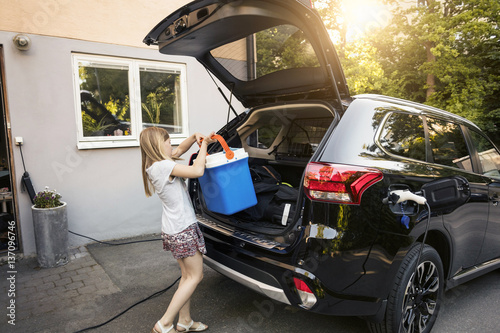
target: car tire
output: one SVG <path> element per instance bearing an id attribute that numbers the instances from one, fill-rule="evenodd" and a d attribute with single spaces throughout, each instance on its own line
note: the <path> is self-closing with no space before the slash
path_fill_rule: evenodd
<path id="1" fill-rule="evenodd" d="M 444 286 L 444 278 L 442 261 L 436 250 L 432 247 L 428 245 L 424 245 L 418 266 L 418 270 L 415 272 L 416 264 L 421 246 L 418 242 L 416 245 L 412 247 L 404 259 L 399 269 L 394 282 L 393 288 L 389 295 L 387 308 L 384 320 L 379 323 L 367 322 L 371 332 L 376 333 L 388 333 L 411 332 L 426 333 L 430 332 L 435 322 L 442 301 Z M 414 273 L 416 273 L 416 279 L 414 279 Z"/>

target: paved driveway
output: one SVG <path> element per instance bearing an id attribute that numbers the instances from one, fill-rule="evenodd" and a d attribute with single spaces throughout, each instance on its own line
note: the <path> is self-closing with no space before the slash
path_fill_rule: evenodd
<path id="1" fill-rule="evenodd" d="M 170 254 L 161 250 L 161 242 L 156 241 L 117 246 L 95 244 L 88 246 L 88 252 L 75 257 L 68 265 L 58 268 L 42 269 L 36 268 L 36 259 L 26 259 L 16 264 L 17 274 L 16 287 L 16 326 L 8 325 L 4 314 L 0 322 L 0 332 L 19 332 L 42 333 L 74 332 L 103 323 L 120 314 L 126 309 L 165 288 L 178 278 L 180 273 L 177 264 Z M 295 332 L 355 333 L 368 331 L 363 320 L 349 317 L 333 317 L 315 314 L 274 302 L 228 279 L 205 266 L 205 277 L 192 299 L 192 313 L 194 318 L 208 324 L 212 333 Z M 500 325 L 500 269 L 447 292 L 441 312 L 433 332 L 443 333 L 470 332 L 497 332 Z M 150 332 L 153 325 L 161 316 L 174 292 L 175 288 L 143 302 L 106 324 L 89 332 Z M 5 279 L 0 282 L 0 302 L 6 310 L 9 282 Z M 5 265 L 0 267 L 4 271 L 8 269 Z"/>
<path id="2" fill-rule="evenodd" d="M 272 301 L 232 281 L 205 266 L 205 277 L 194 296 L 192 313 L 196 320 L 202 320 L 211 327 L 210 332 L 230 333 L 257 332 L 347 332 L 351 333 L 368 332 L 365 322 L 357 318 L 345 317 L 333 317 L 315 314 Z M 468 332 L 497 332 L 500 325 L 500 269 L 445 293 L 445 300 L 433 332 L 445 333 Z M 138 247 L 147 247 L 151 249 L 136 255 L 131 253 L 130 262 L 123 268 L 116 264 L 112 269 L 106 268 L 112 260 L 103 257 L 118 255 L 119 248 L 107 248 L 101 247 L 90 250 L 98 262 L 102 261 L 109 275 L 120 289 L 133 291 L 137 289 L 144 289 L 148 283 L 155 285 L 156 289 L 149 285 L 149 294 L 167 285 L 179 275 L 170 255 L 156 250 L 157 244 L 145 244 Z M 160 317 L 173 293 L 172 289 L 164 294 L 146 302 L 96 332 L 142 332 L 155 322 Z M 144 267 L 148 262 L 148 251 L 150 259 L 152 253 L 157 253 L 160 258 L 168 263 L 168 272 L 163 275 L 160 267 Z"/>

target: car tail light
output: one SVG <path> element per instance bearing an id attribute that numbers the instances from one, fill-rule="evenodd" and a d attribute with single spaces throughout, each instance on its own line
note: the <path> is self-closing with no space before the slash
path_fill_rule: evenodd
<path id="1" fill-rule="evenodd" d="M 350 204 L 359 204 L 364 191 L 372 185 L 383 179 L 382 171 L 372 168 L 361 167 L 326 163 L 310 162 L 306 169 L 304 181 L 304 188 L 308 197 L 314 200 L 326 201 Z"/>
<path id="2" fill-rule="evenodd" d="M 314 294 L 311 290 L 306 283 L 298 278 L 294 277 L 293 280 L 299 296 L 301 298 L 302 306 L 307 309 L 309 309 L 315 304 L 317 300 Z"/>

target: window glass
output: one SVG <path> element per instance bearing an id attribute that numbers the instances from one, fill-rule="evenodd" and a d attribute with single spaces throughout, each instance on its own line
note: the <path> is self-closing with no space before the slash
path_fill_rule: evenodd
<path id="1" fill-rule="evenodd" d="M 276 119 L 267 124 L 261 126 L 249 136 L 247 137 L 246 142 L 250 147 L 254 147 L 263 149 L 267 149 L 271 147 L 272 143 L 274 142 L 282 127 L 282 124 L 276 123 Z"/>
<path id="2" fill-rule="evenodd" d="M 169 131 L 173 144 L 179 144 L 187 135 L 187 123 L 185 65 L 114 57 L 73 54 L 73 59 L 75 82 L 75 98 L 77 102 L 76 111 L 78 122 L 78 145 L 80 149 L 139 146 L 139 134 L 143 128 L 153 126 L 163 127 Z"/>
<path id="3" fill-rule="evenodd" d="M 491 177 L 500 178 L 500 155 L 491 142 L 485 137 L 474 130 L 470 130 L 471 139 L 477 151 L 482 168 L 482 172 L 483 174 Z"/>
<path id="4" fill-rule="evenodd" d="M 284 155 L 289 157 L 310 158 L 316 150 L 319 144 L 325 135 L 332 121 L 332 118 L 312 118 L 310 119 L 297 119 L 292 122 L 285 139 L 279 146 L 277 150 L 278 155 Z"/>
<path id="5" fill-rule="evenodd" d="M 81 112 L 83 131 L 83 137 L 96 136 L 113 136 L 130 135 L 130 111 L 129 82 L 128 78 L 129 72 L 128 67 L 124 66 L 114 66 L 110 64 L 98 64 L 87 61 L 83 61 L 79 63 L 80 92 L 81 100 Z"/>
<path id="6" fill-rule="evenodd" d="M 438 164 L 459 168 L 472 172 L 472 166 L 469 154 L 462 131 L 459 125 L 439 119 L 427 118 L 427 123 L 429 134 L 429 139 L 434 162 Z"/>
<path id="7" fill-rule="evenodd" d="M 388 118 L 384 125 L 379 141 L 383 148 L 384 148 L 389 152 L 396 155 L 417 160 L 426 161 L 425 135 L 424 132 L 423 121 L 420 116 L 402 113 L 393 113 Z"/>
<path id="8" fill-rule="evenodd" d="M 155 69 L 156 68 L 141 67 L 140 70 L 142 119 L 144 127 L 156 126 L 165 128 L 171 134 L 182 133 L 182 115 L 180 93 L 180 72 Z"/>
<path id="9" fill-rule="evenodd" d="M 299 29 L 292 25 L 282 25 L 263 30 L 243 39 L 222 46 L 211 51 L 211 53 L 217 60 L 224 67 L 236 78 L 243 81 L 249 81 L 274 72 L 287 69 L 310 67 L 319 67 L 319 63 L 311 44 L 306 38 L 304 33 Z M 249 56 L 247 51 L 248 43 L 253 43 L 255 49 L 253 55 Z"/>

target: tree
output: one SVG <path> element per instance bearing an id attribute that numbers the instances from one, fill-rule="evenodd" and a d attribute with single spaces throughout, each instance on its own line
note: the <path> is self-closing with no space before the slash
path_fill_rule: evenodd
<path id="1" fill-rule="evenodd" d="M 347 22 L 344 17 L 343 12 L 343 2 L 335 0 L 314 0 L 314 6 L 317 10 L 322 18 L 323 22 L 333 37 L 333 38 L 336 43 L 338 53 L 340 58 L 343 58 L 345 46 L 347 45 Z"/>
<path id="2" fill-rule="evenodd" d="M 494 141 L 500 142 L 500 48 L 500 3 L 496 0 L 470 0 L 466 1 L 450 0 L 439 1 L 435 0 L 421 1 L 419 6 L 403 6 L 403 2 L 388 0 L 392 7 L 392 21 L 390 25 L 368 37 L 367 41 L 378 50 L 379 61 L 388 79 L 386 90 L 392 95 L 424 103 L 441 108 L 469 119 L 473 121 L 485 130 Z"/>
<path id="3" fill-rule="evenodd" d="M 378 50 L 374 47 L 361 39 L 348 40 L 349 27 L 349 23 L 344 16 L 345 14 L 344 2 L 336 0 L 316 0 L 313 5 L 318 11 L 335 44 L 337 52 L 339 56 L 351 94 L 355 95 L 365 93 L 387 94 L 387 87 L 393 86 L 390 83 L 391 78 L 386 75 L 384 70 L 377 55 Z M 398 95 L 395 91 L 391 95 Z"/>
<path id="4" fill-rule="evenodd" d="M 257 57 L 258 61 L 257 70 L 257 77 L 263 76 L 270 73 L 280 70 L 292 68 L 311 67 L 317 66 L 318 62 L 311 44 L 307 40 L 302 31 L 291 25 L 282 25 L 263 30 L 255 34 L 256 35 Z"/>
<path id="5" fill-rule="evenodd" d="M 349 86 L 350 92 L 354 94 L 372 93 L 377 94 L 387 94 L 386 88 L 391 86 L 390 81 L 391 79 L 386 76 L 381 64 L 377 59 L 377 50 L 372 46 L 362 41 L 358 40 L 347 44 L 344 49 L 342 61 L 345 76 Z"/>

